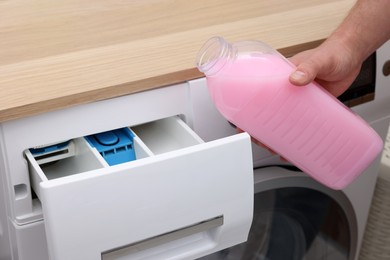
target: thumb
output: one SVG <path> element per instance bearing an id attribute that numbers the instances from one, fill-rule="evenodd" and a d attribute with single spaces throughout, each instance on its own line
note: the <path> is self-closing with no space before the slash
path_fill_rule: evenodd
<path id="1" fill-rule="evenodd" d="M 320 69 L 320 65 L 316 62 L 310 59 L 308 59 L 299 64 L 294 72 L 290 75 L 289 79 L 291 83 L 297 86 L 303 86 L 308 84 L 313 81 L 316 77 Z"/>

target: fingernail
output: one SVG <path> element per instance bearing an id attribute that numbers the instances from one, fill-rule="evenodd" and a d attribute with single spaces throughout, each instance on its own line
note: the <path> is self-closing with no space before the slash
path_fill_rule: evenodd
<path id="1" fill-rule="evenodd" d="M 292 73 L 290 77 L 295 81 L 300 82 L 305 80 L 306 78 L 306 74 L 304 72 L 300 71 L 296 71 Z"/>

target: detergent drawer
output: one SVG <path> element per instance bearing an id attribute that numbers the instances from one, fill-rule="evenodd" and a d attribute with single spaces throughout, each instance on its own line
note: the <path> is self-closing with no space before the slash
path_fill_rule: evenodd
<path id="1" fill-rule="evenodd" d="M 28 161 L 32 186 L 41 202 L 50 257 L 57 260 L 82 259 L 193 259 L 245 241 L 247 237 L 252 219 L 253 191 L 253 173 L 251 155 L 250 137 L 246 134 L 239 134 L 205 143 L 181 120 L 176 116 L 128 128 L 133 136 L 132 148 L 135 152 L 136 159 L 112 165 L 102 156 L 100 151 L 92 145 L 88 138 L 82 137 L 63 143 L 63 147 L 51 155 L 56 158 L 52 161 L 50 155 L 36 156 L 36 151 L 31 149 L 24 152 Z M 104 137 L 107 142 L 113 141 L 110 135 Z"/>

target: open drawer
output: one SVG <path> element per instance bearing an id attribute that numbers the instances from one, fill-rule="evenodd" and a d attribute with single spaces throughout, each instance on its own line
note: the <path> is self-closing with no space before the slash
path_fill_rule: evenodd
<path id="1" fill-rule="evenodd" d="M 51 259 L 67 260 L 72 259 L 193 259 L 245 241 L 251 224 L 253 205 L 253 175 L 250 137 L 245 133 L 205 143 L 182 121 L 177 117 L 172 117 L 129 128 L 134 134 L 133 144 L 136 160 L 110 166 L 95 148 L 83 136 L 67 143 L 69 157 L 60 152 L 54 155 L 59 157 L 54 161 L 47 162 L 47 156 L 39 159 L 28 150 L 25 152 L 31 176 L 31 184 L 42 204 L 48 246 Z"/>

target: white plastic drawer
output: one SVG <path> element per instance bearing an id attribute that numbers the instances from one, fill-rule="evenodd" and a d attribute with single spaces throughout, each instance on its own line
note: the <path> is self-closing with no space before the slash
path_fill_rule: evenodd
<path id="1" fill-rule="evenodd" d="M 241 134 L 205 143 L 183 122 L 177 117 L 173 117 L 131 128 L 135 134 L 134 143 L 137 160 L 116 165 L 110 166 L 101 158 L 99 153 L 82 138 L 72 140 L 74 156 L 40 165 L 29 151 L 25 152 L 29 163 L 32 185 L 42 204 L 48 246 L 51 259 L 67 260 L 74 259 L 193 259 L 245 241 L 247 237 L 252 218 L 253 196 L 253 175 L 250 139 L 247 134 Z"/>

